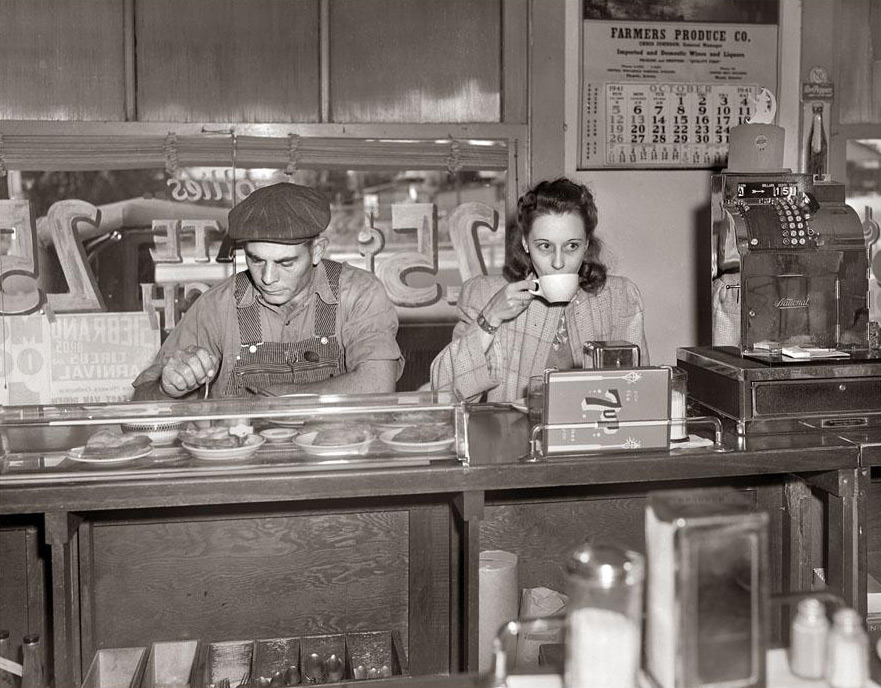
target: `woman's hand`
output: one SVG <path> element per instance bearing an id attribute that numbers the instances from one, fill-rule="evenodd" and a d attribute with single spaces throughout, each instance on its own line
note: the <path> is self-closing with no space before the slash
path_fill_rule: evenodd
<path id="1" fill-rule="evenodd" d="M 182 396 L 213 379 L 217 372 L 219 361 L 217 357 L 205 348 L 193 345 L 178 351 L 168 360 L 162 370 L 160 385 L 163 392 L 169 396 L 177 398 Z"/>
<path id="2" fill-rule="evenodd" d="M 483 316 L 492 327 L 499 327 L 502 323 L 515 318 L 521 314 L 535 297 L 529 290 L 535 288 L 535 282 L 531 279 L 510 283 L 495 293 L 482 311 Z"/>

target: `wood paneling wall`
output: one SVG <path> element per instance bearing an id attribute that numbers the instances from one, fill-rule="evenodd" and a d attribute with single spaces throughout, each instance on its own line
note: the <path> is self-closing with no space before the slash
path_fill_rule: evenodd
<path id="1" fill-rule="evenodd" d="M 841 67 L 839 71 L 840 85 L 840 123 L 848 124 L 881 123 L 881 4 L 876 0 L 849 0 L 841 4 L 840 28 L 841 32 L 840 51 Z"/>
<path id="2" fill-rule="evenodd" d="M 507 121 L 525 122 L 525 79 L 528 44 L 525 0 L 329 0 L 323 24 L 320 0 L 64 0 L 3 0 L 0 4 L 0 120 L 18 120 L 258 123 L 491 123 L 503 121 L 503 57 L 510 70 L 504 96 Z M 330 47 L 322 58 L 322 32 Z"/>
<path id="3" fill-rule="evenodd" d="M 438 3 L 419 0 L 333 0 L 330 4 L 330 120 L 341 123 L 360 122 L 370 123 L 393 122 L 429 123 L 434 122 L 496 122 L 501 118 L 501 0 L 444 0 Z"/>
<path id="4" fill-rule="evenodd" d="M 251 0 L 244 2 L 233 0 L 149 0 L 136 3 L 135 32 L 137 39 L 137 112 L 139 121 L 200 122 L 318 122 L 319 116 L 319 0 Z"/>
<path id="5" fill-rule="evenodd" d="M 63 120 L 104 120 L 119 121 L 124 119 L 124 3 L 119 0 L 3 0 L 0 4 L 0 119 Z"/>

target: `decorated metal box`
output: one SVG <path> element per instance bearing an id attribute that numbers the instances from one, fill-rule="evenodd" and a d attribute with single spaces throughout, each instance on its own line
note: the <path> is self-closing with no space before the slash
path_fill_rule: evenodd
<path id="1" fill-rule="evenodd" d="M 670 390 L 670 369 L 661 367 L 639 367 L 593 370 L 547 371 L 545 377 L 542 450 L 545 455 L 600 451 L 669 448 Z"/>

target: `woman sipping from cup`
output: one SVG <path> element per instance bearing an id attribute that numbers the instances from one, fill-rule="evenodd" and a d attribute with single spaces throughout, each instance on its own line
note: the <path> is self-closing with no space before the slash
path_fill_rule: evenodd
<path id="1" fill-rule="evenodd" d="M 453 390 L 457 396 L 474 400 L 484 395 L 488 401 L 514 401 L 525 397 L 530 377 L 540 375 L 547 368 L 567 369 L 583 367 L 582 343 L 591 340 L 625 340 L 640 346 L 642 366 L 648 364 L 648 351 L 644 335 L 642 298 L 636 286 L 624 277 L 609 275 L 600 258 L 601 243 L 596 236 L 597 208 L 589 188 L 565 178 L 540 183 L 519 198 L 515 234 L 509 241 L 503 274 L 473 277 L 463 285 L 458 302 L 459 320 L 454 329 L 453 340 L 433 361 L 431 375 L 433 390 Z"/>

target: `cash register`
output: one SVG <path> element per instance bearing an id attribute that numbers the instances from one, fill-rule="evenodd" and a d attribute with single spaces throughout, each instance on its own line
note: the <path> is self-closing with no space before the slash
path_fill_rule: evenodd
<path id="1" fill-rule="evenodd" d="M 845 185 L 783 170 L 749 169 L 742 171 L 727 170 L 712 177 L 713 285 L 713 346 L 681 348 L 677 351 L 678 366 L 687 371 L 690 399 L 700 407 L 731 420 L 740 435 L 881 426 L 881 357 L 877 344 L 877 323 L 870 322 L 868 288 L 869 263 L 862 225 L 856 212 L 845 203 Z"/>

